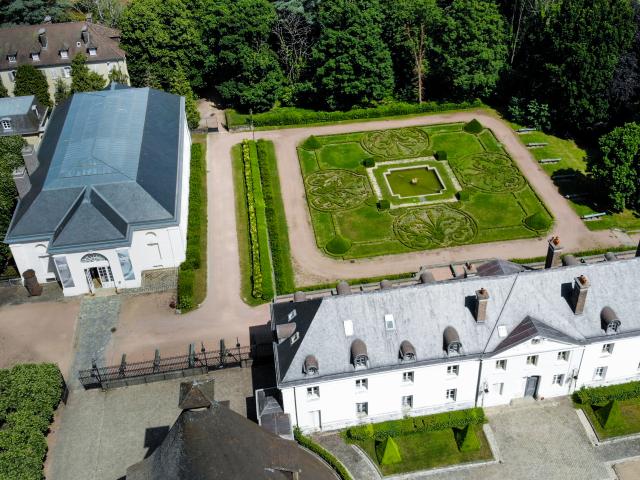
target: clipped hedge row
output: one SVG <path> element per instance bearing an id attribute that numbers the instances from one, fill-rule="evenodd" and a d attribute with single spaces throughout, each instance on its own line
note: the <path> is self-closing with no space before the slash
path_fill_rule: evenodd
<path id="1" fill-rule="evenodd" d="M 477 99 L 473 101 L 457 103 L 449 102 L 444 103 L 432 102 L 427 102 L 420 104 L 416 104 L 400 102 L 387 103 L 373 108 L 358 108 L 347 111 L 318 111 L 295 108 L 277 108 L 267 112 L 253 115 L 253 123 L 255 127 L 265 127 L 337 122 L 340 121 L 388 117 L 474 108 L 482 107 L 483 103 Z M 241 114 L 232 110 L 227 110 L 226 115 L 227 127 L 230 129 L 249 126 L 251 122 L 250 116 Z"/>
<path id="2" fill-rule="evenodd" d="M 265 203 L 265 211 L 273 266 L 275 277 L 277 294 L 292 293 L 295 289 L 295 285 L 288 233 L 288 229 L 281 192 L 274 147 L 272 141 L 257 140 L 257 154 Z"/>
<path id="3" fill-rule="evenodd" d="M 295 426 L 294 429 L 294 438 L 300 445 L 306 448 L 322 458 L 326 462 L 330 465 L 342 480 L 353 480 L 353 478 L 341 462 L 333 455 L 321 446 L 313 441 L 310 437 L 303 435 L 299 427 Z"/>
<path id="4" fill-rule="evenodd" d="M 189 188 L 189 205 L 187 235 L 186 259 L 181 265 L 178 272 L 178 297 L 177 306 L 183 313 L 195 308 L 203 301 L 206 294 L 206 261 L 207 239 L 207 202 L 206 179 L 206 164 L 203 145 L 196 143 L 191 146 L 191 158 Z"/>
<path id="5" fill-rule="evenodd" d="M 43 463 L 47 450 L 46 436 L 55 411 L 63 393 L 63 379 L 58 367 L 53 364 L 21 364 L 5 370 L 0 370 L 0 479 L 43 480 Z"/>
<path id="6" fill-rule="evenodd" d="M 575 402 L 584 405 L 603 405 L 613 400 L 622 401 L 640 397 L 640 381 L 636 381 L 627 383 L 600 387 L 586 388 L 582 388 L 574 392 L 573 397 Z"/>
<path id="7" fill-rule="evenodd" d="M 351 427 L 347 429 L 346 436 L 348 440 L 356 440 L 360 441 L 373 438 L 380 440 L 386 437 L 395 437 L 417 433 L 438 431 L 451 428 L 462 429 L 470 425 L 479 425 L 485 423 L 486 419 L 482 408 L 473 408 L 469 409 L 449 412 L 425 416 L 411 417 L 374 424 L 368 424 Z"/>

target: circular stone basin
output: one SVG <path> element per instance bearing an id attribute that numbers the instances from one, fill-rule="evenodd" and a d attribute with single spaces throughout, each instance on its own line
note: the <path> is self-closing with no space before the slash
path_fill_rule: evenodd
<path id="1" fill-rule="evenodd" d="M 414 168 L 396 169 L 385 172 L 386 179 L 393 194 L 403 197 L 419 196 L 437 194 L 441 192 L 444 188 L 437 174 L 434 170 L 427 167 L 416 167 Z"/>

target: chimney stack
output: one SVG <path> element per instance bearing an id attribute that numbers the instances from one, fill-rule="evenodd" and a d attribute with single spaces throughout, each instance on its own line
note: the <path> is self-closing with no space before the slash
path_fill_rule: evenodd
<path id="1" fill-rule="evenodd" d="M 488 302 L 490 297 L 488 291 L 484 288 L 480 288 L 482 289 L 476 291 L 475 319 L 479 323 L 483 323 L 486 321 L 487 313 Z"/>
<path id="2" fill-rule="evenodd" d="M 87 25 L 83 25 L 82 27 L 81 34 L 81 38 L 84 44 L 87 45 L 89 42 L 89 33 Z"/>
<path id="3" fill-rule="evenodd" d="M 28 146 L 23 147 L 21 152 L 27 171 L 29 175 L 33 175 L 35 171 L 39 166 L 39 162 L 35 148 L 31 145 L 26 145 Z"/>
<path id="4" fill-rule="evenodd" d="M 588 292 L 590 285 L 588 278 L 584 275 L 580 276 L 575 278 L 572 297 L 573 309 L 575 315 L 580 315 L 583 313 L 586 302 Z"/>
<path id="5" fill-rule="evenodd" d="M 43 49 L 47 49 L 48 41 L 45 28 L 40 28 L 38 32 L 38 38 L 39 42 Z"/>
<path id="6" fill-rule="evenodd" d="M 21 166 L 13 170 L 13 177 L 20 199 L 24 198 L 30 190 L 31 186 L 29 175 L 25 167 Z"/>
<path id="7" fill-rule="evenodd" d="M 558 236 L 553 236 L 549 241 L 549 245 L 546 258 L 545 265 L 545 269 L 547 269 L 559 266 L 561 263 L 561 255 L 563 248 L 560 243 L 560 240 Z"/>

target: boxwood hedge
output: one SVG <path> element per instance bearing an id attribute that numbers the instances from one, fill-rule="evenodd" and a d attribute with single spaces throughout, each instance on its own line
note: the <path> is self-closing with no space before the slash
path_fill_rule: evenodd
<path id="1" fill-rule="evenodd" d="M 583 388 L 574 392 L 573 398 L 576 403 L 587 405 L 603 405 L 613 400 L 622 401 L 640 397 L 640 381 L 636 381 L 622 384 L 599 387 L 587 388 Z"/>
<path id="2" fill-rule="evenodd" d="M 333 455 L 320 445 L 316 443 L 309 437 L 303 434 L 297 425 L 294 429 L 294 438 L 299 444 L 321 457 L 325 461 L 332 467 L 342 480 L 353 480 L 353 478 L 341 462 Z"/>

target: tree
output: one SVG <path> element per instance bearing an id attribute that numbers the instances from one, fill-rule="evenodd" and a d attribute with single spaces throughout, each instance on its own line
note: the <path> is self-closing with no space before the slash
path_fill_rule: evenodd
<path id="1" fill-rule="evenodd" d="M 394 83 L 391 56 L 388 48 L 382 39 L 382 13 L 378 0 L 337 0 L 320 3 L 318 18 L 321 29 L 319 39 L 312 53 L 313 66 L 316 71 L 312 81 L 317 95 L 329 109 L 348 109 L 356 105 L 369 105 L 391 95 Z"/>
<path id="2" fill-rule="evenodd" d="M 118 69 L 117 67 L 112 69 L 109 73 L 108 78 L 109 76 L 109 82 L 114 82 L 119 83 L 124 85 L 128 85 L 129 83 L 129 79 L 127 75 L 119 68 Z"/>
<path id="3" fill-rule="evenodd" d="M 628 123 L 601 137 L 599 143 L 600 155 L 590 161 L 589 169 L 598 185 L 602 186 L 614 210 L 620 211 L 626 208 L 640 208 L 640 125 L 636 123 Z"/>
<path id="4" fill-rule="evenodd" d="M 104 89 L 106 84 L 104 77 L 97 73 L 90 70 L 89 69 L 86 64 L 86 56 L 80 52 L 73 59 L 71 65 L 71 75 L 72 79 L 71 86 L 71 90 L 73 93 L 80 92 L 98 91 Z"/>
<path id="5" fill-rule="evenodd" d="M 2 81 L 0 79 L 0 98 L 4 98 L 8 96 L 8 92 L 6 87 Z"/>
<path id="6" fill-rule="evenodd" d="M 194 129 L 198 127 L 200 120 L 200 114 L 197 108 L 197 104 L 193 92 L 184 72 L 181 67 L 178 66 L 174 71 L 170 84 L 170 92 L 185 97 L 185 106 L 187 121 L 190 129 Z"/>
<path id="7" fill-rule="evenodd" d="M 35 95 L 38 100 L 42 105 L 50 107 L 52 103 L 49 93 L 49 87 L 45 75 L 38 69 L 31 65 L 19 65 L 16 71 L 15 78 L 14 96 L 18 96 Z"/>
<path id="8" fill-rule="evenodd" d="M 68 13 L 71 3 L 69 0 L 9 0 L 5 2 L 0 10 L 0 22 L 2 27 L 24 24 L 41 24 L 46 16 L 50 16 L 54 22 L 62 22 L 70 20 Z"/>
<path id="9" fill-rule="evenodd" d="M 26 144 L 25 140 L 21 137 L 16 135 L 0 137 L 0 235 L 4 238 L 10 223 L 16 203 L 17 192 L 12 174 L 13 170 L 23 164 L 21 150 Z M 8 245 L 0 241 L 0 272 L 5 271 L 10 255 L 10 251 Z"/>
<path id="10" fill-rule="evenodd" d="M 103 25 L 111 27 L 117 27 L 125 7 L 125 3 L 121 0 L 77 0 L 72 7 L 83 14 L 92 14 L 95 21 Z"/>
<path id="11" fill-rule="evenodd" d="M 267 0 L 215 0 L 207 3 L 202 15 L 204 27 L 203 38 L 209 39 L 208 45 L 210 53 L 205 62 L 209 78 L 224 101 L 245 110 L 263 111 L 272 107 L 278 98 L 284 79 L 276 54 L 270 48 L 269 41 L 276 19 L 275 7 Z"/>
<path id="12" fill-rule="evenodd" d="M 493 0 L 454 0 L 445 10 L 445 24 L 440 46 L 442 54 L 442 76 L 454 95 L 460 98 L 487 97 L 493 93 L 507 61 L 507 32 L 505 22 Z"/>
<path id="13" fill-rule="evenodd" d="M 394 70 L 397 88 L 403 90 L 406 82 L 413 84 L 411 99 L 422 103 L 425 91 L 425 77 L 429 74 L 431 56 L 433 56 L 434 44 L 433 40 L 442 22 L 442 12 L 435 0 L 382 0 L 381 3 L 386 20 L 383 27 L 386 40 L 393 54 Z"/>
<path id="14" fill-rule="evenodd" d="M 176 65 L 181 65 L 193 88 L 200 88 L 202 84 L 202 72 L 204 48 L 197 22 L 202 20 L 195 17 L 192 3 L 187 0 L 136 0 L 128 4 L 120 19 L 121 37 L 121 45 L 127 54 L 128 68 L 132 84 L 136 86 L 143 86 L 153 79 L 153 83 L 166 88 Z"/>
<path id="15" fill-rule="evenodd" d="M 71 95 L 71 88 L 62 78 L 58 78 L 55 83 L 55 88 L 54 99 L 56 106 L 62 102 Z"/>

